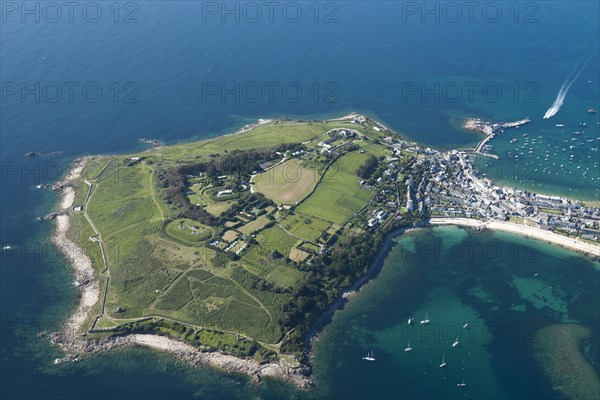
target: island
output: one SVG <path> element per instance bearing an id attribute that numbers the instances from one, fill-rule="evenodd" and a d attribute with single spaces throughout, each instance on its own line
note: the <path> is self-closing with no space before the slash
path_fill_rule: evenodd
<path id="1" fill-rule="evenodd" d="M 578 201 L 498 186 L 478 174 L 472 164 L 473 154 L 457 150 L 442 152 L 412 142 L 378 122 L 363 115 L 353 114 L 341 118 L 321 121 L 263 120 L 234 134 L 198 142 L 154 147 L 138 154 L 87 157 L 77 160 L 68 176 L 53 187 L 62 193 L 62 206 L 50 216 L 57 221 L 53 241 L 72 262 L 82 295 L 78 308 L 61 331 L 50 335 L 53 342 L 65 350 L 65 356 L 54 362 L 73 361 L 85 355 L 129 345 L 148 346 L 167 351 L 192 364 L 208 364 L 232 372 L 248 374 L 258 381 L 267 376 L 277 377 L 304 389 L 312 388 L 309 348 L 321 316 L 342 304 L 347 295 L 369 277 L 373 262 L 387 237 L 403 229 L 421 228 L 438 224 L 459 224 L 481 229 L 497 229 L 527 235 L 599 257 L 600 209 Z"/>

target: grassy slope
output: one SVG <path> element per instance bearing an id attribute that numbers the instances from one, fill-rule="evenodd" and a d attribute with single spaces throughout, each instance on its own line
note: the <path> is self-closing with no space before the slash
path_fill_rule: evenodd
<path id="1" fill-rule="evenodd" d="M 171 146 L 160 150 L 161 156 L 167 159 L 192 159 L 198 156 L 205 156 L 210 154 L 233 150 L 237 149 L 241 150 L 265 148 L 272 147 L 284 143 L 293 143 L 305 141 L 330 128 L 328 125 L 317 121 L 317 123 L 307 123 L 264 125 L 256 127 L 250 131 L 242 134 L 235 134 L 221 137 L 217 139 Z"/>
<path id="2" fill-rule="evenodd" d="M 156 186 L 155 172 L 177 164 L 227 150 L 264 148 L 279 144 L 306 141 L 334 127 L 347 124 L 304 123 L 296 124 L 262 125 L 242 135 L 232 135 L 213 140 L 166 147 L 141 154 L 152 162 L 151 166 L 142 163 L 130 166 L 123 162 L 126 156 L 116 157 L 107 169 L 96 179 L 92 179 L 94 191 L 86 208 L 89 216 L 100 233 L 105 247 L 109 269 L 104 275 L 110 275 L 106 305 L 106 316 L 117 322 L 144 316 L 157 316 L 170 318 L 196 326 L 235 331 L 268 343 L 276 343 L 283 336 L 277 321 L 282 317 L 281 307 L 289 298 L 287 294 L 252 289 L 249 282 L 256 278 L 263 279 L 279 287 L 294 287 L 303 281 L 304 273 L 294 268 L 283 259 L 272 259 L 270 252 L 276 250 L 287 258 L 291 249 L 302 239 L 313 241 L 333 222 L 341 225 L 356 211 L 367 203 L 373 193 L 359 188 L 355 172 L 368 155 L 354 152 L 344 156 L 333 164 L 312 195 L 300 205 L 297 213 L 287 217 L 282 226 L 289 225 L 291 235 L 278 227 L 268 228 L 256 237 L 261 246 L 254 246 L 237 262 L 231 262 L 212 250 L 203 247 L 203 243 L 187 232 L 178 231 L 177 209 L 162 202 L 163 195 Z M 89 247 L 95 265 L 103 266 L 99 246 L 88 239 L 95 232 L 81 213 L 74 218 L 80 223 L 70 231 L 82 245 Z M 95 177 L 109 159 L 101 159 L 87 178 Z M 76 202 L 83 203 L 87 192 L 87 185 L 81 183 Z M 175 221 L 165 228 L 163 224 L 167 218 Z M 262 226 L 263 220 L 254 224 Z"/>

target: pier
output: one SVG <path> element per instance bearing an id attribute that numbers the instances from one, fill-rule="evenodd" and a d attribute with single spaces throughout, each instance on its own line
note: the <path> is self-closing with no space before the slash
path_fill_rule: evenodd
<path id="1" fill-rule="evenodd" d="M 465 153 L 477 154 L 495 159 L 500 159 L 497 155 L 484 152 L 484 146 L 498 134 L 503 133 L 506 129 L 517 128 L 523 125 L 529 124 L 532 121 L 528 118 L 512 122 L 489 122 L 483 121 L 477 118 L 468 118 L 464 123 L 463 127 L 470 130 L 474 130 L 486 134 L 486 137 L 481 140 L 474 149 L 464 150 Z"/>

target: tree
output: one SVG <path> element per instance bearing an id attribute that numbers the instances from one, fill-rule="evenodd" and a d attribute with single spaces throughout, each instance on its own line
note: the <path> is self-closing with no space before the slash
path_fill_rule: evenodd
<path id="1" fill-rule="evenodd" d="M 364 163 L 357 170 L 357 175 L 363 179 L 369 179 L 377 167 L 378 161 L 376 157 L 372 155 L 370 155 Z"/>

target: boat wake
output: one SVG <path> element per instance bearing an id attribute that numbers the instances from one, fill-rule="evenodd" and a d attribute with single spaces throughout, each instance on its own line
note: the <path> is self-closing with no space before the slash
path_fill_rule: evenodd
<path id="1" fill-rule="evenodd" d="M 562 106 L 567 93 L 574 82 L 579 76 L 583 70 L 587 65 L 591 57 L 588 57 L 586 61 L 582 63 L 583 59 L 579 61 L 571 73 L 563 83 L 560 88 L 557 96 L 554 102 L 550 108 L 546 112 L 543 119 L 548 119 L 555 115 L 559 111 Z"/>

